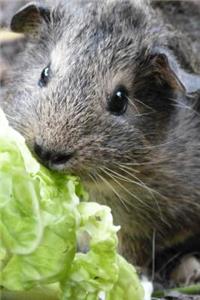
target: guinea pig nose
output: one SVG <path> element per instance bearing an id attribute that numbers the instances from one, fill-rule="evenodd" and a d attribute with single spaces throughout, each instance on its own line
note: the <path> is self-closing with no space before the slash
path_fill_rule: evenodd
<path id="1" fill-rule="evenodd" d="M 55 152 L 49 151 L 45 149 L 41 146 L 39 144 L 35 143 L 34 148 L 34 150 L 38 158 L 45 164 L 49 163 L 59 165 L 59 164 L 63 164 L 67 162 L 73 155 L 72 153 L 67 153 Z"/>
<path id="2" fill-rule="evenodd" d="M 50 152 L 45 150 L 43 147 L 36 143 L 34 145 L 34 151 L 37 156 L 40 160 L 45 161 L 43 160 L 47 161 L 49 160 L 51 156 Z"/>

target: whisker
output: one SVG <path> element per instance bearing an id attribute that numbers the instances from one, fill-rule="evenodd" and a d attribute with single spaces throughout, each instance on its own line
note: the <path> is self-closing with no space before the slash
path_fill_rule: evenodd
<path id="1" fill-rule="evenodd" d="M 129 182 L 135 184 L 144 189 L 151 195 L 158 209 L 160 216 L 161 220 L 164 222 L 166 222 L 163 217 L 162 211 L 160 207 L 159 203 L 154 195 L 157 194 L 161 197 L 166 198 L 159 193 L 157 191 L 150 188 L 141 180 L 137 177 L 132 174 L 128 171 L 124 169 L 124 168 L 120 166 L 119 168 L 124 172 L 131 176 L 132 177 L 138 181 L 133 180 L 129 180 Z M 120 174 L 118 174 L 123 180 L 123 178 L 126 179 L 126 177 Z M 109 170 L 113 172 L 113 170 Z M 128 179 L 130 179 L 129 177 Z"/>
<path id="2" fill-rule="evenodd" d="M 141 179 L 129 172 L 130 169 L 131 172 L 132 170 L 129 166 L 128 168 L 127 167 L 122 165 L 121 163 L 119 166 L 119 167 L 121 170 L 128 174 L 135 179 L 139 181 L 140 185 L 140 186 L 144 188 L 150 192 L 152 196 L 155 196 L 154 193 L 157 194 L 163 198 L 165 199 L 167 198 L 163 195 L 162 195 L 154 189 L 151 188 L 146 185 Z M 127 169 L 128 169 L 129 170 L 125 170 Z"/>
<path id="3" fill-rule="evenodd" d="M 135 110 L 137 113 L 139 117 L 140 115 L 140 113 L 137 107 L 133 101 L 131 101 L 133 100 L 129 98 L 129 97 L 127 97 L 130 105 L 132 105 L 132 106 Z"/>
<path id="4" fill-rule="evenodd" d="M 132 180 L 128 177 L 126 177 L 122 175 L 121 174 L 116 172 L 113 170 L 107 168 L 107 167 L 103 167 L 106 169 L 116 176 L 120 179 L 120 178 L 125 181 L 128 182 L 138 185 L 139 187 L 146 188 L 148 190 L 150 190 L 145 184 L 136 177 L 122 168 L 120 166 L 119 168 L 123 171 L 130 175 L 135 179 L 139 181 L 139 182 Z"/>
<path id="5" fill-rule="evenodd" d="M 128 211 L 128 208 L 125 203 L 121 198 L 119 194 L 118 193 L 110 183 L 102 176 L 98 173 L 97 172 L 97 176 L 110 188 L 120 201 L 127 211 Z"/>
<path id="6" fill-rule="evenodd" d="M 101 168 L 102 171 L 114 181 L 128 194 L 132 196 L 134 198 L 140 203 L 144 206 L 148 207 L 149 209 L 149 205 L 143 201 L 141 199 L 131 192 L 125 187 L 115 178 L 108 172 L 105 169 Z"/>
<path id="7" fill-rule="evenodd" d="M 154 228 L 153 232 L 152 241 L 152 270 L 151 279 L 152 283 L 154 281 L 155 273 L 155 252 L 156 236 L 156 232 Z"/>
<path id="8" fill-rule="evenodd" d="M 132 170 L 131 168 L 126 168 L 126 166 L 124 166 L 121 164 L 116 165 L 118 166 L 118 168 L 124 172 L 129 175 L 133 178 L 137 180 L 139 182 L 133 181 L 133 182 L 137 184 L 141 187 L 146 188 L 148 190 L 152 192 L 150 188 L 141 180 L 136 176 L 129 172 L 130 169 L 131 172 Z M 123 176 L 123 177 L 127 178 L 124 176 Z M 128 170 L 127 170 L 125 169 L 129 169 Z M 122 176 L 121 174 L 120 176 Z"/>
<path id="9" fill-rule="evenodd" d="M 151 107 L 140 100 L 134 97 L 134 101 L 135 101 L 147 108 L 154 113 L 157 111 L 155 110 Z"/>
<path id="10" fill-rule="evenodd" d="M 199 115 L 198 111 L 195 110 L 192 106 L 188 106 L 188 105 L 173 98 L 171 98 L 169 99 L 175 103 L 177 104 L 175 105 L 174 106 L 189 110 L 193 112 L 198 116 L 200 116 L 200 113 Z"/>
<path id="11" fill-rule="evenodd" d="M 165 270 L 166 267 L 178 257 L 182 254 L 181 253 L 177 253 L 168 260 L 166 261 L 168 262 L 164 263 L 165 264 L 161 266 L 161 268 L 157 271 L 158 275 L 161 271 Z"/>
<path id="12" fill-rule="evenodd" d="M 99 187 L 97 182 L 94 176 L 95 175 L 93 175 L 90 173 L 88 173 L 88 175 L 92 181 L 96 186 L 99 191 Z"/>

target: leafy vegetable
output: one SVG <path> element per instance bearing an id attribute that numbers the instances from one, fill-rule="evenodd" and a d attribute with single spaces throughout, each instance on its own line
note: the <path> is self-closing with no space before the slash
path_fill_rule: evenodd
<path id="1" fill-rule="evenodd" d="M 79 201 L 80 197 L 86 198 L 86 194 L 77 178 L 51 172 L 39 164 L 32 156 L 26 145 L 23 137 L 9 126 L 4 114 L 0 109 L 0 234 L 1 238 L 0 247 L 0 285 L 5 290 L 15 293 L 29 291 L 30 295 L 43 290 L 50 290 L 56 299 L 87 300 L 136 300 L 143 299 L 143 291 L 133 267 L 117 254 L 117 232 L 119 228 L 113 225 L 112 216 L 108 207 L 93 203 Z M 86 252 L 79 252 L 78 245 Z"/>

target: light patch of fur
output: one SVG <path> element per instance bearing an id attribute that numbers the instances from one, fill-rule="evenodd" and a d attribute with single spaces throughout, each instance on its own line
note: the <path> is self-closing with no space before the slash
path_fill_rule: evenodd
<path id="1" fill-rule="evenodd" d="M 153 291 L 153 286 L 152 282 L 147 279 L 146 277 L 142 277 L 141 279 L 141 283 L 143 287 L 144 291 L 144 300 L 151 300 L 151 298 Z"/>
<path id="2" fill-rule="evenodd" d="M 171 280 L 177 283 L 188 285 L 197 281 L 200 281 L 200 260 L 193 256 L 186 256 L 184 257 L 183 257 L 180 263 L 171 274 L 170 279 L 171 277 Z"/>

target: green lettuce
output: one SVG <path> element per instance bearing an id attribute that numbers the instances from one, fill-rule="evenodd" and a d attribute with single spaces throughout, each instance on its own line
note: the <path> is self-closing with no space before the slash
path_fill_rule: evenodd
<path id="1" fill-rule="evenodd" d="M 79 300 L 138 300 L 143 299 L 143 291 L 134 268 L 117 254 L 117 232 L 119 228 L 113 225 L 112 215 L 109 208 L 92 202 L 80 201 L 80 198 L 86 200 L 87 195 L 79 181 L 76 177 L 51 172 L 37 162 L 28 149 L 22 136 L 9 126 L 4 114 L 0 109 L 0 238 L 0 285 L 5 296 L 12 294 L 17 299 L 23 298 L 24 292 L 31 300 L 31 295 L 37 295 L 37 299 L 42 298 L 46 295 L 46 299 Z"/>

